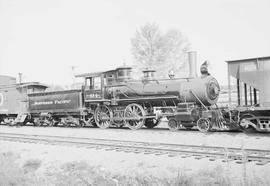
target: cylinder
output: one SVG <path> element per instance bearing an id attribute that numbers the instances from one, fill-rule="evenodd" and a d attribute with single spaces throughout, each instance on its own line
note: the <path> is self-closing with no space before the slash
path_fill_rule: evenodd
<path id="1" fill-rule="evenodd" d="M 196 78 L 197 76 L 197 52 L 195 51 L 190 51 L 189 53 L 188 51 L 188 55 L 189 71 L 189 78 Z"/>

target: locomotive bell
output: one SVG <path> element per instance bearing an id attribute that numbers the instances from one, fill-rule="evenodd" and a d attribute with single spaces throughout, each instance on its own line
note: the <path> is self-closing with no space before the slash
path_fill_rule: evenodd
<path id="1" fill-rule="evenodd" d="M 203 76 L 209 76 L 210 74 L 208 70 L 209 62 L 207 59 L 201 66 L 200 69 L 202 77 Z"/>
<path id="2" fill-rule="evenodd" d="M 168 74 L 169 78 L 172 79 L 175 77 L 175 74 L 173 70 L 170 70 Z"/>

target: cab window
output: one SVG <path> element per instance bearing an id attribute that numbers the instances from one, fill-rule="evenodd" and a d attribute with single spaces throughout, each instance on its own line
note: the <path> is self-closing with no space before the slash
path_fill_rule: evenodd
<path id="1" fill-rule="evenodd" d="M 101 90 L 101 78 L 99 77 L 95 77 L 94 80 L 94 90 Z"/>

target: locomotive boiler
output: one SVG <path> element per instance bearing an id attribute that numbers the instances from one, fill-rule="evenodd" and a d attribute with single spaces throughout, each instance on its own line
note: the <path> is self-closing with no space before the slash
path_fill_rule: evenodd
<path id="1" fill-rule="evenodd" d="M 144 102 L 143 99 L 150 99 L 146 101 L 151 103 L 151 99 L 156 100 L 152 103 L 163 101 L 162 99 L 171 98 L 175 97 L 179 102 L 193 102 L 197 104 L 202 104 L 206 106 L 210 106 L 216 103 L 218 98 L 219 92 L 219 87 L 218 83 L 216 79 L 209 75 L 207 76 L 192 78 L 173 79 L 165 80 L 145 79 L 141 82 L 135 81 L 131 81 L 124 84 L 126 85 L 119 85 L 106 88 L 107 98 L 112 99 L 119 99 L 122 101 L 126 100 L 127 101 L 130 99 Z M 149 73 L 149 71 L 144 71 L 144 73 Z"/>

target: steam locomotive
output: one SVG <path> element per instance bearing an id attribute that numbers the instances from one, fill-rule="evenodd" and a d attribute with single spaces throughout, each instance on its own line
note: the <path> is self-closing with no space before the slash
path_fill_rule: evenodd
<path id="1" fill-rule="evenodd" d="M 73 125 L 78 126 L 94 125 L 104 129 L 112 126 L 119 127 L 126 126 L 133 130 L 143 127 L 152 128 L 156 126 L 162 118 L 168 118 L 168 127 L 172 130 L 176 130 L 181 126 L 188 128 L 197 125 L 200 130 L 205 131 L 209 130 L 211 125 L 210 123 L 215 114 L 210 107 L 216 104 L 219 94 L 220 88 L 216 79 L 209 74 L 205 66 L 201 66 L 201 77 L 196 76 L 196 52 L 189 52 L 189 66 L 190 72 L 188 78 L 176 78 L 171 74 L 169 79 L 155 79 L 155 70 L 147 69 L 143 71 L 144 77 L 142 80 L 133 80 L 131 76 L 132 68 L 124 66 L 116 69 L 104 72 L 89 73 L 77 75 L 75 77 L 84 79 L 84 84 L 82 88 L 77 90 L 72 90 L 49 92 L 45 92 L 47 86 L 36 82 L 25 84 L 15 84 L 12 79 L 4 85 L 0 85 L 0 121 L 6 123 L 11 124 L 18 123 L 23 124 L 32 123 L 37 126 L 44 125 L 51 126 L 60 125 L 69 126 Z"/>

